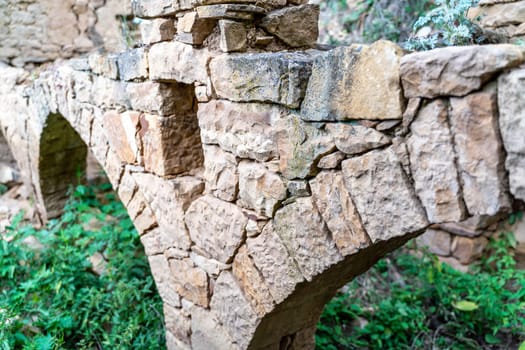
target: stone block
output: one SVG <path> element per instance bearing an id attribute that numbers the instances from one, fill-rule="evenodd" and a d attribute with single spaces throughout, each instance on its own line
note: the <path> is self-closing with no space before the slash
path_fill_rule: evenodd
<path id="1" fill-rule="evenodd" d="M 169 259 L 169 266 L 173 279 L 174 286 L 179 295 L 197 305 L 208 308 L 210 296 L 208 277 L 205 271 L 193 265 L 193 262 L 189 259 Z"/>
<path id="2" fill-rule="evenodd" d="M 358 125 L 338 123 L 331 123 L 326 125 L 326 128 L 333 137 L 336 147 L 340 151 L 350 155 L 357 155 L 378 148 L 382 147 L 391 143 L 390 138 L 380 132 L 373 129 Z"/>
<path id="3" fill-rule="evenodd" d="M 205 170 L 204 177 L 206 181 L 206 191 L 212 194 L 218 198 L 227 201 L 234 201 L 237 197 L 239 177 L 237 169 L 237 162 L 236 158 L 233 154 L 225 152 L 219 147 L 212 145 L 203 145 L 204 155 L 204 164 Z"/>
<path id="4" fill-rule="evenodd" d="M 400 163 L 391 147 L 384 150 L 376 150 L 369 152 L 364 155 L 343 161 L 342 166 L 345 184 L 349 193 L 351 194 L 363 225 L 373 243 L 399 237 L 409 233 L 422 231 L 429 225 L 424 212 L 408 179 L 404 173 Z"/>
<path id="5" fill-rule="evenodd" d="M 281 104 L 293 108 L 298 108 L 304 96 L 306 87 L 311 70 L 312 57 L 303 53 L 284 53 L 242 54 L 234 55 L 222 55 L 213 59 L 210 64 L 210 72 L 212 83 L 218 96 L 229 100 L 241 102 L 271 102 Z"/>
<path id="6" fill-rule="evenodd" d="M 332 153 L 321 158 L 317 166 L 320 169 L 335 169 L 339 167 L 340 167 L 341 162 L 346 158 L 346 154 L 340 151 L 339 151 Z"/>
<path id="7" fill-rule="evenodd" d="M 199 18 L 197 12 L 193 11 L 184 14 L 183 16 L 179 18 L 177 25 L 177 40 L 188 44 L 197 45 L 201 45 L 208 36 L 213 30 L 216 24 L 216 20 L 212 19 L 207 19 Z"/>
<path id="8" fill-rule="evenodd" d="M 162 255 L 156 255 L 152 256 L 148 256 L 149 265 L 151 270 L 152 275 L 156 284 L 159 295 L 164 303 L 168 304 L 174 307 L 180 307 L 181 305 L 180 297 L 176 290 L 174 280 L 172 275 L 170 271 L 170 267 L 167 259 Z"/>
<path id="9" fill-rule="evenodd" d="M 186 316 L 181 309 L 175 308 L 167 304 L 163 305 L 164 318 L 164 322 L 166 330 L 172 334 L 180 341 L 189 347 L 191 344 L 190 335 L 191 337 L 191 321 L 190 317 Z"/>
<path id="10" fill-rule="evenodd" d="M 318 4 L 308 4 L 304 5 L 287 7 L 273 11 L 267 14 L 261 22 L 261 27 L 265 29 L 267 32 L 276 36 L 288 45 L 292 47 L 313 47 L 316 45 L 319 33 L 318 25 L 320 9 Z"/>
<path id="11" fill-rule="evenodd" d="M 452 237 L 450 233 L 441 230 L 431 229 L 427 229 L 427 231 L 416 239 L 417 245 L 419 247 L 423 247 L 427 248 L 429 252 L 437 255 L 446 257 L 451 255 L 451 251 Z"/>
<path id="12" fill-rule="evenodd" d="M 211 5 L 198 6 L 196 10 L 200 18 L 226 19 L 239 20 L 253 20 L 255 15 L 262 15 L 267 11 L 263 8 L 255 5 L 249 4 L 215 4 Z"/>
<path id="13" fill-rule="evenodd" d="M 358 119 L 383 120 L 401 119 L 405 104 L 400 81 L 399 71 L 402 49 L 395 44 L 385 41 L 379 41 L 369 46 L 355 45 L 348 47 L 340 47 L 318 55 L 312 68 L 312 73 L 301 109 L 302 118 L 309 121 L 328 121 Z"/>
<path id="14" fill-rule="evenodd" d="M 163 41 L 168 41 L 172 40 L 176 32 L 174 23 L 173 19 L 159 18 L 149 20 L 142 20 L 139 25 L 141 36 L 142 44 L 149 45 Z"/>
<path id="15" fill-rule="evenodd" d="M 220 41 L 219 45 L 221 50 L 228 53 L 228 52 L 245 51 L 247 47 L 247 32 L 246 27 L 244 23 L 230 20 L 219 20 L 220 37 Z"/>
<path id="16" fill-rule="evenodd" d="M 148 79 L 148 71 L 149 67 L 148 62 L 147 51 L 143 48 L 137 48 L 129 50 L 123 52 L 118 55 L 117 62 L 119 73 L 119 78 L 124 81 L 139 80 Z"/>
<path id="17" fill-rule="evenodd" d="M 119 159 L 123 162 L 131 164 L 135 163 L 137 158 L 138 148 L 136 138 L 136 134 L 138 130 L 139 119 L 140 113 L 136 112 L 127 112 L 120 114 L 114 111 L 109 111 L 104 114 L 104 120 L 103 122 L 107 137 L 111 147 L 116 151 Z"/>
<path id="18" fill-rule="evenodd" d="M 488 239 L 484 237 L 469 238 L 467 237 L 455 236 L 452 245 L 452 255 L 459 260 L 461 264 L 468 264 L 481 257 L 485 248 L 488 243 Z"/>
<path id="19" fill-rule="evenodd" d="M 191 9 L 191 2 L 182 0 L 132 0 L 131 2 L 133 14 L 137 17 L 144 18 L 149 18 L 170 16 L 176 14 L 179 10 Z"/>
<path id="20" fill-rule="evenodd" d="M 154 113 L 162 116 L 179 115 L 177 116 L 185 115 L 192 113 L 194 100 L 194 93 L 192 88 L 183 84 L 171 83 L 161 83 L 149 81 L 143 82 L 130 82 L 125 84 L 125 90 L 131 109 L 148 113 Z"/>

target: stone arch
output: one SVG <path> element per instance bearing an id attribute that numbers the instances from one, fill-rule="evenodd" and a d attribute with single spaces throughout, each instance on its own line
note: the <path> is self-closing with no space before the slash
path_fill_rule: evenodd
<path id="1" fill-rule="evenodd" d="M 39 181 L 36 191 L 40 212 L 46 215 L 44 219 L 53 218 L 60 215 L 68 198 L 68 190 L 70 186 L 84 181 L 86 175 L 87 155 L 88 147 L 82 140 L 78 134 L 64 117 L 57 113 L 52 113 L 47 118 L 43 128 L 39 143 L 38 166 Z"/>

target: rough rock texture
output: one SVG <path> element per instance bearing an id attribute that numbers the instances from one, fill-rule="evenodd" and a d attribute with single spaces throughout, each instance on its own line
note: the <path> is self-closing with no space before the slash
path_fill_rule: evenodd
<path id="1" fill-rule="evenodd" d="M 484 84 L 504 69 L 518 66 L 525 61 L 525 49 L 514 45 L 486 45 L 482 46 L 450 47 L 406 55 L 401 60 L 401 77 L 405 94 L 409 98 L 417 97 L 432 98 L 443 96 L 463 96 L 478 89 Z"/>
<path id="2" fill-rule="evenodd" d="M 312 73 L 304 101 L 302 105 L 302 116 L 304 120 L 314 121 L 333 120 L 368 119 L 401 119 L 404 107 L 404 100 L 400 83 L 399 68 L 402 51 L 398 46 L 386 41 L 379 41 L 369 46 L 361 46 L 341 47 L 319 55 L 314 62 Z"/>
<path id="3" fill-rule="evenodd" d="M 390 139 L 383 134 L 371 128 L 368 128 L 360 125 L 342 124 L 329 124 L 325 127 L 330 133 L 333 136 L 335 144 L 338 150 L 349 155 L 355 155 L 363 153 L 367 151 L 387 145 L 390 143 Z"/>
<path id="4" fill-rule="evenodd" d="M 502 75 L 499 79 L 498 84 L 498 103 L 500 111 L 499 124 L 504 146 L 507 153 L 506 166 L 509 173 L 510 191 L 518 199 L 525 200 L 525 160 L 523 159 L 525 155 L 525 139 L 522 132 L 525 127 L 525 99 L 524 95 L 525 81 L 525 69 L 518 69 Z"/>
<path id="5" fill-rule="evenodd" d="M 425 247 L 430 252 L 437 255 L 446 257 L 451 255 L 452 234 L 443 231 L 434 229 L 428 229 L 427 231 L 416 239 L 417 245 L 420 247 Z"/>
<path id="6" fill-rule="evenodd" d="M 261 25 L 268 33 L 273 34 L 290 46 L 295 47 L 313 47 L 317 41 L 319 32 L 318 27 L 319 11 L 319 5 L 308 4 L 299 6 L 280 9 L 269 13 L 263 20 Z"/>
<path id="7" fill-rule="evenodd" d="M 456 222 L 465 219 L 465 210 L 458 175 L 455 164 L 455 156 L 451 134 L 448 124 L 448 106 L 445 100 L 435 100 L 421 109 L 416 119 L 411 126 L 412 133 L 407 143 L 410 156 L 411 171 L 415 184 L 416 192 L 424 207 L 431 223 L 448 222 Z"/>
<path id="8" fill-rule="evenodd" d="M 379 151 L 372 151 L 362 156 L 345 160 L 342 165 L 344 180 L 348 190 L 351 194 L 364 227 L 373 243 L 382 240 L 386 240 L 403 235 L 409 232 L 417 232 L 423 230 L 428 224 L 424 211 L 416 197 L 414 191 L 411 187 L 392 148 Z M 390 190 L 385 191 L 386 187 Z"/>

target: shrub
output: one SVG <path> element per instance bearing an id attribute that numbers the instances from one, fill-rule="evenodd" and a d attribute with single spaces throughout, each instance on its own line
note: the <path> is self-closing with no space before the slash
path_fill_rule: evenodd
<path id="1" fill-rule="evenodd" d="M 520 342 L 525 340 L 525 271 L 516 270 L 515 263 L 510 250 L 515 244 L 512 233 L 503 233 L 497 240 L 492 239 L 489 245 L 492 253 L 472 269 L 472 273 L 461 273 L 442 263 L 433 255 L 425 253 L 420 257 L 405 253 L 395 254 L 379 262 L 365 277 L 361 276 L 350 284 L 347 292 L 341 293 L 327 305 L 321 317 L 316 337 L 317 349 L 352 349 L 359 348 L 382 349 L 497 349 L 518 348 Z"/>
<path id="2" fill-rule="evenodd" d="M 94 192 L 91 188 L 80 186 L 73 192 L 64 214 L 60 219 L 50 221 L 46 227 L 40 230 L 29 227 L 19 227 L 17 221 L 0 243 L 0 349 L 23 349 L 27 350 L 120 348 L 125 349 L 162 349 L 164 345 L 164 336 L 161 301 L 157 293 L 139 238 L 124 208 L 113 193 L 103 193 L 107 185 Z M 108 260 L 101 276 L 94 273 L 89 257 L 98 252 Z M 36 239 L 40 244 L 27 243 Z"/>

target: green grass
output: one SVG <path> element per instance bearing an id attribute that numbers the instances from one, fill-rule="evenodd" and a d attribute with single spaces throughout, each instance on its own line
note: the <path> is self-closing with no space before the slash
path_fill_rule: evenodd
<path id="1" fill-rule="evenodd" d="M 5 239 L 0 241 L 0 349 L 46 350 L 51 349 L 161 349 L 165 347 L 162 307 L 139 237 L 122 205 L 105 185 L 94 190 L 84 186 L 77 186 L 62 217 L 47 224 L 45 228 L 37 230 L 29 226 L 20 227 L 16 221 Z M 98 252 L 103 254 L 107 261 L 107 266 L 100 276 L 93 272 L 89 257 Z M 32 248 L 26 243 L 29 237 L 36 238 L 43 246 Z"/>
<path id="2" fill-rule="evenodd" d="M 491 255 L 472 268 L 472 273 L 461 273 L 438 261 L 436 257 L 425 253 L 420 257 L 403 252 L 394 254 L 382 260 L 368 272 L 351 283 L 346 291 L 340 293 L 326 306 L 321 318 L 316 336 L 317 349 L 329 350 L 345 349 L 507 349 L 525 348 L 525 311 L 525 272 L 515 269 L 516 264 L 510 252 L 515 243 L 512 233 L 504 233 L 490 243 Z"/>

